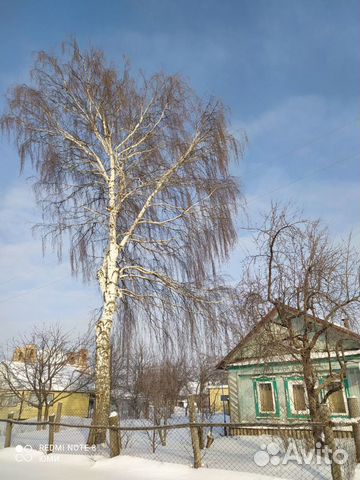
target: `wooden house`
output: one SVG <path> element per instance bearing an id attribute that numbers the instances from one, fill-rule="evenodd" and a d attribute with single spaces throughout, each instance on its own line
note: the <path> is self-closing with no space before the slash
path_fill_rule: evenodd
<path id="1" fill-rule="evenodd" d="M 219 364 L 218 368 L 228 371 L 229 398 L 231 423 L 247 422 L 264 423 L 268 421 L 289 422 L 309 419 L 309 411 L 303 371 L 303 363 L 293 354 L 286 353 L 286 349 L 281 353 L 269 340 L 269 329 L 280 339 L 285 327 L 279 315 L 278 311 L 275 307 L 264 317 L 259 322 Z M 311 362 L 319 383 L 324 382 L 331 372 L 337 372 L 340 367 L 335 345 L 341 344 L 341 354 L 346 370 L 342 388 L 329 396 L 327 402 L 333 417 L 347 419 L 348 415 L 347 397 L 360 397 L 360 373 L 359 369 L 360 353 L 360 336 L 349 329 L 341 326 L 329 324 L 324 329 L 324 321 L 311 316 L 304 318 L 294 315 L 294 310 L 288 307 L 293 317 L 292 327 L 295 332 L 301 332 L 306 324 L 312 333 L 322 332 L 311 355 Z"/>

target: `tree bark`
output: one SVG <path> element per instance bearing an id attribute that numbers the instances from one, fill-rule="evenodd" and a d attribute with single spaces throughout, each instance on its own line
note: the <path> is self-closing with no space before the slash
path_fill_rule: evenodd
<path id="1" fill-rule="evenodd" d="M 331 471 L 333 480 L 343 480 L 341 465 L 334 461 L 333 454 L 336 449 L 336 443 L 333 430 L 332 429 L 330 421 L 330 412 L 328 407 L 323 404 L 319 408 L 320 419 L 323 424 L 324 428 L 325 443 L 329 447 L 330 451 L 329 453 L 329 457 L 331 461 Z"/>
<path id="2" fill-rule="evenodd" d="M 95 406 L 92 424 L 98 426 L 108 427 L 108 419 L 110 412 L 110 387 L 111 383 L 110 372 L 110 335 L 112 323 L 112 317 L 109 321 L 108 314 L 98 322 L 96 329 L 96 359 Z M 101 428 L 97 429 L 91 429 L 89 433 L 88 443 L 91 445 L 104 443 L 106 439 L 106 428 Z"/>
<path id="3" fill-rule="evenodd" d="M 18 420 L 21 420 L 21 417 L 23 409 L 24 404 L 25 392 L 22 392 L 20 404 L 18 418 Z"/>
<path id="4" fill-rule="evenodd" d="M 42 405 L 39 405 L 37 408 L 37 422 L 41 422 L 42 420 Z M 42 426 L 38 424 L 36 428 L 38 429 L 36 430 L 41 430 L 42 428 Z"/>
<path id="5" fill-rule="evenodd" d="M 191 424 L 196 422 L 196 409 L 195 405 L 194 396 L 192 395 L 188 396 L 189 413 L 189 418 L 191 438 L 194 458 L 194 468 L 201 468 L 201 451 L 199 442 L 198 427 L 192 427 Z"/>
<path id="6" fill-rule="evenodd" d="M 302 358 L 304 379 L 305 383 L 306 389 L 309 405 L 309 411 L 310 417 L 312 422 L 320 422 L 320 404 L 316 387 L 316 378 L 311 361 L 310 353 L 306 351 L 306 354 Z M 316 449 L 320 444 L 320 448 L 323 443 L 322 438 L 322 427 L 313 426 L 313 442 Z"/>
<path id="7" fill-rule="evenodd" d="M 109 424 L 110 408 L 111 382 L 111 334 L 113 318 L 117 310 L 118 290 L 118 280 L 119 272 L 117 264 L 120 249 L 117 240 L 117 218 L 118 212 L 115 206 L 115 194 L 110 190 L 109 211 L 110 211 L 109 224 L 109 247 L 108 251 L 104 257 L 103 265 L 98 273 L 98 280 L 100 288 L 103 294 L 104 304 L 102 315 L 97 324 L 96 329 L 96 359 L 95 408 L 92 424 L 104 427 L 105 428 L 91 429 L 89 433 L 88 444 L 91 445 L 104 443 L 106 439 L 106 428 Z"/>
<path id="8" fill-rule="evenodd" d="M 43 420 L 44 422 L 48 421 L 49 415 L 49 406 L 50 405 L 46 404 L 45 405 Z M 42 428 L 44 430 L 46 429 L 46 425 L 43 425 Z"/>

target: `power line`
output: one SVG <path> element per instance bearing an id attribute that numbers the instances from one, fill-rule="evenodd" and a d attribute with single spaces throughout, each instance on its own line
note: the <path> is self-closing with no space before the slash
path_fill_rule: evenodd
<path id="1" fill-rule="evenodd" d="M 318 169 L 314 170 L 307 175 L 306 175 L 279 187 L 260 195 L 255 196 L 247 205 L 251 205 L 257 199 L 262 198 L 302 181 L 307 178 L 311 177 L 315 174 L 327 169 L 335 165 L 357 157 L 358 153 L 347 158 L 338 160 Z M 305 143 L 298 146 L 272 161 L 278 161 L 299 150 L 313 144 L 329 135 L 337 132 L 358 121 L 358 117 L 342 125 L 328 131 L 316 137 L 314 137 Z M 35 287 L 26 291 L 4 299 L 0 300 L 0 304 L 28 294 L 54 284 L 68 277 L 67 275 L 51 282 L 49 282 L 38 287 Z M 4 282 L 0 283 L 1 286 L 19 277 L 15 276 Z M 240 245 L 240 249 L 244 248 Z"/>
<path id="2" fill-rule="evenodd" d="M 325 132 L 315 137 L 311 138 L 307 141 L 291 149 L 286 153 L 282 154 L 274 159 L 271 160 L 271 162 L 276 162 L 283 159 L 296 152 L 308 146 L 313 144 L 322 139 L 328 136 L 344 129 L 350 125 L 359 122 L 359 118 L 357 117 L 355 118 L 354 118 L 348 122 Z"/>
<path id="3" fill-rule="evenodd" d="M 358 151 L 357 153 L 345 158 L 335 161 L 317 169 L 312 171 L 308 174 L 298 178 L 281 186 L 278 187 L 263 194 L 253 197 L 251 201 L 246 204 L 251 205 L 255 200 L 259 199 L 281 190 L 287 188 L 292 185 L 300 182 L 305 179 L 310 178 L 314 175 L 320 172 L 330 168 L 335 165 L 357 158 L 359 155 Z"/>
<path id="4" fill-rule="evenodd" d="M 48 282 L 44 284 L 37 287 L 32 288 L 26 291 L 9 297 L 4 299 L 0 299 L 0 303 L 4 303 L 11 300 L 15 299 L 19 297 L 27 295 L 33 292 L 54 284 L 66 278 L 68 278 L 68 275 L 61 277 L 51 282 Z"/>
<path id="5" fill-rule="evenodd" d="M 7 280 L 0 283 L 0 288 L 3 285 L 5 285 L 13 281 L 13 280 L 17 280 L 15 279 L 19 278 L 19 275 L 15 275 L 17 276 L 10 277 L 10 279 L 7 279 Z"/>

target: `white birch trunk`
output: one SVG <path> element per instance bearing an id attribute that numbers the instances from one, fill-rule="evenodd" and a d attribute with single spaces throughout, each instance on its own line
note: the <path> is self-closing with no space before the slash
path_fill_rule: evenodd
<path id="1" fill-rule="evenodd" d="M 110 188 L 109 209 L 110 213 L 109 224 L 109 247 L 104 259 L 103 264 L 98 274 L 98 280 L 103 296 L 103 311 L 96 327 L 96 380 L 95 387 L 96 389 L 95 408 L 93 420 L 93 425 L 108 426 L 110 410 L 111 378 L 111 344 L 110 342 L 113 319 L 117 309 L 118 291 L 118 281 L 119 271 L 117 263 L 120 248 L 117 242 L 117 219 L 118 211 L 116 208 L 116 202 L 114 188 Z M 101 429 L 91 429 L 89 435 L 88 442 L 90 445 L 104 443 L 106 439 L 106 428 Z M 112 179 L 110 187 L 114 187 L 114 182 Z"/>

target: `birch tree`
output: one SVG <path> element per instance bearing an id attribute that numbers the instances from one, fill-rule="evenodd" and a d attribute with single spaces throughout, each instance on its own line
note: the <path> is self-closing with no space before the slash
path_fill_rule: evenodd
<path id="1" fill-rule="evenodd" d="M 151 328 L 160 327 L 169 336 L 169 325 L 181 326 L 190 336 L 195 334 L 200 321 L 211 319 L 210 310 L 222 297 L 222 292 L 214 299 L 214 279 L 218 263 L 226 258 L 236 239 L 234 219 L 240 189 L 229 173 L 230 161 L 239 157 L 242 149 L 230 131 L 225 108 L 220 101 L 213 98 L 205 101 L 197 97 L 185 80 L 175 75 L 156 74 L 148 79 L 141 75 L 133 76 L 127 64 L 120 70 L 106 61 L 103 52 L 93 49 L 82 52 L 75 41 L 65 45 L 59 57 L 40 51 L 31 71 L 31 83 L 14 86 L 8 93 L 8 107 L 1 119 L 2 130 L 14 136 L 22 167 L 29 159 L 36 172 L 35 192 L 43 214 L 42 232 L 44 241 L 50 240 L 61 258 L 65 240 L 69 241 L 70 260 L 73 274 L 81 273 L 86 280 L 91 279 L 95 270 L 102 297 L 102 312 L 96 326 L 96 403 L 94 423 L 106 426 L 110 403 L 110 337 L 114 318 L 119 311 L 123 320 L 129 322 L 141 319 Z M 105 433 L 94 429 L 89 443 L 103 442 Z"/>

